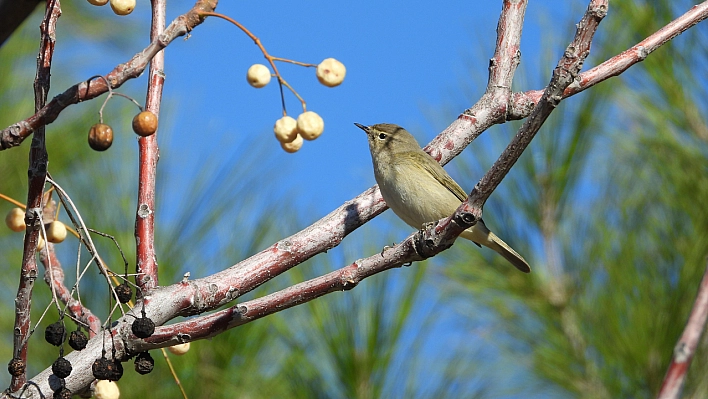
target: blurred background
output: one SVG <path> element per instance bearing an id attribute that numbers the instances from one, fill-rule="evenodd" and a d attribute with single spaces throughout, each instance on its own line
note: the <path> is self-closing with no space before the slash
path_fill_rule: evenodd
<path id="1" fill-rule="evenodd" d="M 534 272 L 523 276 L 497 255 L 462 242 L 434 259 L 367 279 L 351 292 L 337 293 L 196 343 L 184 357 L 170 356 L 189 398 L 589 398 L 650 397 L 657 392 L 694 299 L 708 250 L 708 129 L 706 122 L 708 30 L 702 22 L 623 74 L 563 102 L 484 208 L 487 225 L 527 258 Z M 315 64 L 331 56 L 347 65 L 344 84 L 331 90 L 317 83 L 314 69 L 279 63 L 279 71 L 325 121 L 324 134 L 294 154 L 286 154 L 272 135 L 273 124 L 282 114 L 276 81 L 262 89 L 251 88 L 244 77 L 250 64 L 266 62 L 255 44 L 234 26 L 213 17 L 166 49 L 165 85 L 159 132 L 157 243 L 161 285 L 177 282 L 186 271 L 195 279 L 227 267 L 305 227 L 374 184 L 366 139 L 353 124 L 396 123 L 404 126 L 425 145 L 484 92 L 501 2 L 420 2 L 222 2 L 217 10 L 236 19 L 257 35 L 272 55 Z M 115 236 L 134 267 L 134 220 L 137 183 L 137 143 L 129 124 L 137 109 L 122 98 L 111 99 L 103 115 L 116 134 L 112 148 L 100 154 L 87 147 L 88 128 L 97 121 L 102 98 L 69 107 L 47 130 L 50 173 L 71 195 L 89 226 Z M 134 12 L 124 18 L 83 1 L 64 0 L 58 26 L 50 98 L 89 76 L 105 74 L 148 44 L 149 2 L 140 0 Z M 586 1 L 554 0 L 529 4 L 514 91 L 543 88 L 585 9 Z M 684 0 L 614 1 L 594 40 L 587 69 L 628 48 L 687 10 L 692 4 Z M 43 5 L 0 48 L 0 124 L 3 128 L 30 115 L 33 109 L 32 90 Z M 339 247 L 316 257 L 248 295 L 249 299 L 346 265 L 406 236 L 412 231 L 388 211 L 347 237 Z M 12 330 L 22 235 L 0 228 L 0 278 L 0 360 L 12 358 Z M 503 149 L 521 123 L 492 127 L 446 168 L 466 190 L 470 190 Z M 118 384 L 124 398 L 181 396 L 161 355 L 155 351 L 156 370 L 142 377 L 128 368 Z M 0 192 L 26 202 L 28 143 L 0 153 Z M 705 336 L 688 377 L 684 397 L 708 398 L 706 340 Z M 93 268 L 81 283 L 82 300 L 103 318 L 108 314 L 105 286 Z M 57 355 L 38 333 L 31 337 L 29 375 L 48 367 Z M 77 256 L 75 239 L 56 246 L 70 286 Z M 117 89 L 144 103 L 147 73 Z M 32 321 L 38 320 L 50 297 L 46 284 L 37 282 Z M 123 268 L 118 253 L 107 239 L 98 245 L 115 270 Z M 193 6 L 189 1 L 170 2 L 167 23 Z M 286 92 L 287 111 L 295 118 L 302 110 L 295 97 Z M 52 310 L 37 331 L 57 319 Z M 0 385 L 9 385 L 9 375 L 0 372 Z M 2 202 L 0 213 L 5 214 L 13 205 Z"/>

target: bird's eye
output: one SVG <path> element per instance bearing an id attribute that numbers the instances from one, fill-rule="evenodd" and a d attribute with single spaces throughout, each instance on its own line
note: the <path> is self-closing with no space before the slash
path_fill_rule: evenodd
<path id="1" fill-rule="evenodd" d="M 380 140 L 381 139 L 382 140 L 386 138 L 388 136 L 384 133 L 380 133 L 378 136 Z"/>

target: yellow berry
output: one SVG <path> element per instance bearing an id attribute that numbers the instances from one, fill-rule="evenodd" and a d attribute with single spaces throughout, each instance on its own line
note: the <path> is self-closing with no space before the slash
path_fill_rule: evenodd
<path id="1" fill-rule="evenodd" d="M 281 142 L 281 146 L 286 152 L 291 153 L 297 152 L 302 146 L 303 144 L 303 139 L 302 137 L 299 133 L 294 140 L 292 142 L 286 143 Z"/>
<path id="2" fill-rule="evenodd" d="M 261 88 L 265 86 L 270 82 L 271 78 L 271 73 L 269 69 L 265 65 L 259 64 L 254 64 L 248 69 L 247 74 L 247 80 L 250 85 L 256 88 Z"/>
<path id="3" fill-rule="evenodd" d="M 297 119 L 297 129 L 299 133 L 304 139 L 309 140 L 314 140 L 322 134 L 324 127 L 324 123 L 322 118 L 316 113 L 311 111 L 307 111 L 299 115 Z"/>
<path id="4" fill-rule="evenodd" d="M 61 243 L 66 238 L 67 232 L 66 226 L 60 221 L 56 220 L 50 224 L 46 229 L 47 238 L 49 242 L 56 243 Z"/>
<path id="5" fill-rule="evenodd" d="M 113 132 L 111 127 L 106 124 L 99 123 L 92 126 L 89 132 L 88 141 L 91 148 L 97 151 L 104 151 L 109 148 L 112 144 L 113 140 Z"/>
<path id="6" fill-rule="evenodd" d="M 346 74 L 346 67 L 339 61 L 333 58 L 328 58 L 324 60 L 317 66 L 316 73 L 319 82 L 328 87 L 334 87 L 340 85 L 344 79 Z"/>
<path id="7" fill-rule="evenodd" d="M 100 6 L 102 6 L 108 3 L 108 0 L 88 0 L 89 3 L 93 5 Z"/>
<path id="8" fill-rule="evenodd" d="M 110 4 L 115 14 L 120 15 L 127 15 L 131 13 L 135 7 L 137 1 L 133 0 L 110 0 Z"/>
<path id="9" fill-rule="evenodd" d="M 40 235 L 38 241 L 36 249 L 36 251 L 40 251 L 44 249 L 45 245 L 45 241 Z"/>
<path id="10" fill-rule="evenodd" d="M 155 133 L 158 127 L 158 121 L 157 117 L 153 112 L 149 111 L 143 111 L 138 114 L 133 118 L 132 125 L 134 132 L 140 136 L 144 137 L 149 136 Z"/>
<path id="11" fill-rule="evenodd" d="M 293 141 L 297 136 L 297 123 L 295 119 L 289 116 L 284 116 L 276 121 L 274 128 L 274 132 L 277 139 L 279 141 L 282 143 L 289 143 Z"/>
<path id="12" fill-rule="evenodd" d="M 93 394 L 96 399 L 117 399 L 120 397 L 120 393 L 119 389 L 117 385 L 114 381 L 104 380 L 100 380 L 96 383 Z"/>
<path id="13" fill-rule="evenodd" d="M 168 350 L 172 353 L 176 355 L 183 355 L 189 351 L 190 347 L 190 342 L 186 342 L 186 343 L 176 345 L 168 347 Z"/>
<path id="14" fill-rule="evenodd" d="M 10 210 L 6 216 L 5 220 L 6 224 L 12 231 L 19 232 L 26 230 L 25 220 L 24 222 L 25 212 L 21 208 L 17 207 Z"/>

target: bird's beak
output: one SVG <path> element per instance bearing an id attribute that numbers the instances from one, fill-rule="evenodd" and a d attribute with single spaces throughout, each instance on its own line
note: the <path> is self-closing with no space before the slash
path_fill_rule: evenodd
<path id="1" fill-rule="evenodd" d="M 368 134 L 369 132 L 369 127 L 358 123 L 354 123 L 355 125 L 364 131 Z"/>

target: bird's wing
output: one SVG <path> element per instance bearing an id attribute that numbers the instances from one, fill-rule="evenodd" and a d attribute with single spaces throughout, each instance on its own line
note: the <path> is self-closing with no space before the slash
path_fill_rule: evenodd
<path id="1" fill-rule="evenodd" d="M 421 152 L 415 152 L 416 156 L 423 157 L 427 157 L 434 162 L 419 162 L 423 166 L 425 170 L 444 186 L 461 201 L 465 200 L 468 196 L 465 192 L 449 175 L 440 164 L 429 155 L 421 150 Z"/>

